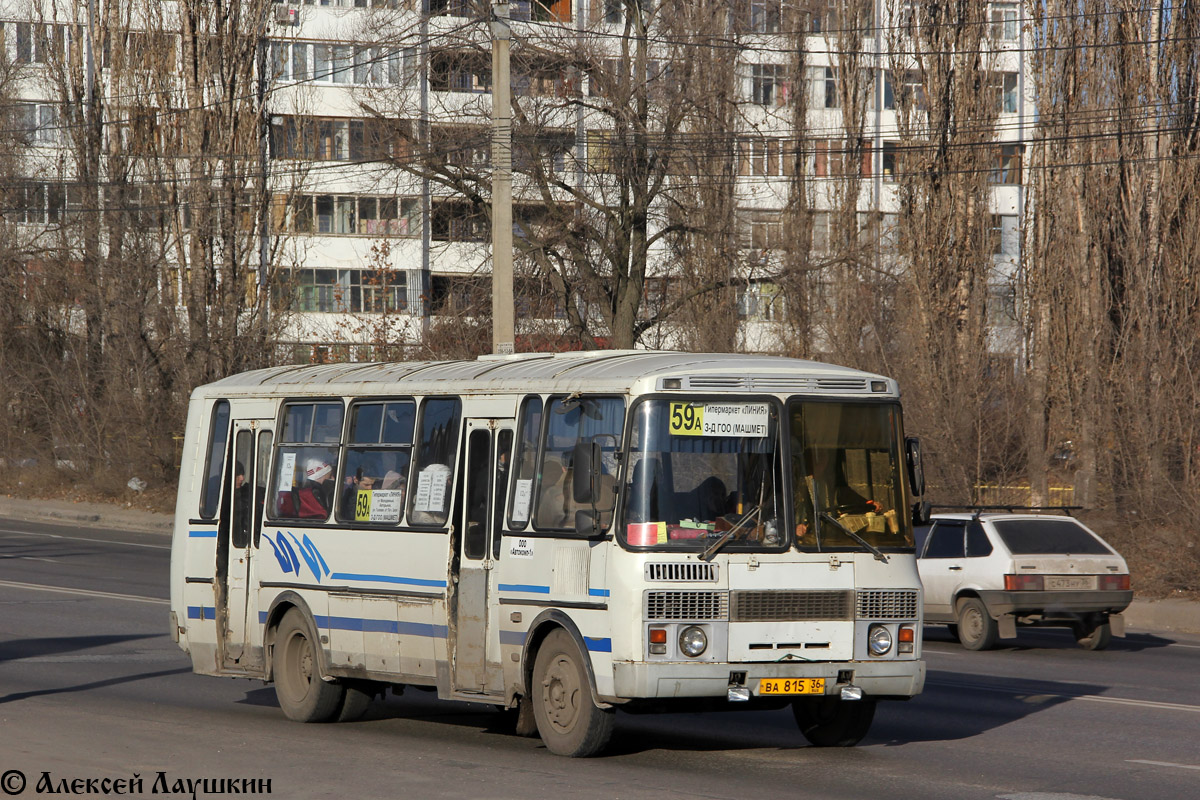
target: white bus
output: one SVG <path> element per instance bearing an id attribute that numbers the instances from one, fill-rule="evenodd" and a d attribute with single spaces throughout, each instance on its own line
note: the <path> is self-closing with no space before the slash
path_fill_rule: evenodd
<path id="1" fill-rule="evenodd" d="M 853 746 L 868 732 L 878 700 L 909 698 L 923 689 L 921 588 L 913 553 L 913 519 L 922 515 L 919 446 L 904 437 L 897 384 L 886 377 L 814 362 L 762 356 L 611 351 L 486 357 L 466 362 L 351 364 L 273 368 L 236 375 L 196 389 L 190 400 L 174 532 L 171 573 L 171 631 L 198 673 L 272 680 L 284 715 L 300 721 L 352 720 L 389 687 L 424 686 L 442 697 L 510 708 L 519 733 L 540 735 L 550 751 L 575 757 L 596 753 L 610 739 L 615 711 L 791 708 L 805 737 L 815 745 Z"/>

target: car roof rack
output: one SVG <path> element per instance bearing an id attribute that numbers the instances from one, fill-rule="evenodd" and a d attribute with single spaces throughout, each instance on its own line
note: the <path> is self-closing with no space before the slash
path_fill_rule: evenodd
<path id="1" fill-rule="evenodd" d="M 989 511 L 1006 511 L 1012 514 L 1020 511 L 1037 512 L 1061 512 L 1073 517 L 1072 511 L 1084 510 L 1082 506 L 1029 506 L 1001 504 L 997 505 L 941 505 L 933 506 L 931 510 L 936 509 L 951 511 L 972 511 L 977 519 L 983 513 Z"/>

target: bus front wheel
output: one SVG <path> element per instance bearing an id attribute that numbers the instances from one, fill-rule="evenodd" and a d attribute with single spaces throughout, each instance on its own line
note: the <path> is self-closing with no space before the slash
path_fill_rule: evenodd
<path id="1" fill-rule="evenodd" d="M 569 634 L 561 628 L 551 632 L 542 643 L 535 658 L 532 692 L 533 709 L 539 735 L 549 751 L 571 757 L 586 757 L 599 753 L 607 744 L 614 728 L 614 709 L 600 709 L 593 703 L 588 676 L 581 653 Z"/>
<path id="2" fill-rule="evenodd" d="M 868 699 L 854 700 L 843 700 L 837 697 L 799 698 L 793 702 L 793 714 L 802 733 L 811 744 L 818 747 L 850 747 L 858 744 L 867 733 L 872 723 L 877 702 Z"/>
<path id="3" fill-rule="evenodd" d="M 282 710 L 289 719 L 302 722 L 327 722 L 341 711 L 345 691 L 342 685 L 325 681 L 321 678 L 314 639 L 303 613 L 294 608 L 284 615 L 278 628 L 274 648 L 274 682 L 277 699 Z"/>

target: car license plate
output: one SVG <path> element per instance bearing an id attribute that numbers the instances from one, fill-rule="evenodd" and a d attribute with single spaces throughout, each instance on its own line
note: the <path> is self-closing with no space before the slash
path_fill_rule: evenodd
<path id="1" fill-rule="evenodd" d="M 758 690 L 758 695 L 824 694 L 825 678 L 801 678 L 797 679 L 760 679 Z"/>
<path id="2" fill-rule="evenodd" d="M 1070 577 L 1058 576 L 1060 577 L 1048 576 L 1044 580 L 1045 589 L 1050 590 L 1081 590 L 1094 589 L 1096 585 L 1095 578 L 1090 576 Z"/>

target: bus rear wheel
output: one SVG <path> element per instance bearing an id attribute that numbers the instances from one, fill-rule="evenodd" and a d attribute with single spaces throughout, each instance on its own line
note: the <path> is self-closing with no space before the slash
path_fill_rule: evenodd
<path id="1" fill-rule="evenodd" d="M 532 692 L 533 710 L 539 734 L 548 750 L 557 754 L 572 757 L 586 757 L 599 753 L 607 744 L 614 728 L 614 709 L 600 709 L 593 703 L 589 680 L 582 655 L 569 634 L 561 628 L 551 632 L 542 643 L 535 658 Z"/>
<path id="2" fill-rule="evenodd" d="M 277 630 L 274 648 L 274 682 L 277 699 L 282 710 L 289 719 L 302 722 L 325 722 L 334 718 L 342 708 L 345 692 L 344 686 L 323 680 L 320 674 L 318 656 L 312 633 L 302 612 L 293 608 L 284 615 Z"/>
<path id="3" fill-rule="evenodd" d="M 793 702 L 793 714 L 802 733 L 811 744 L 818 747 L 850 747 L 859 743 L 866 735 L 873 721 L 876 705 L 874 700 L 866 699 L 845 701 L 837 697 L 801 698 Z"/>

